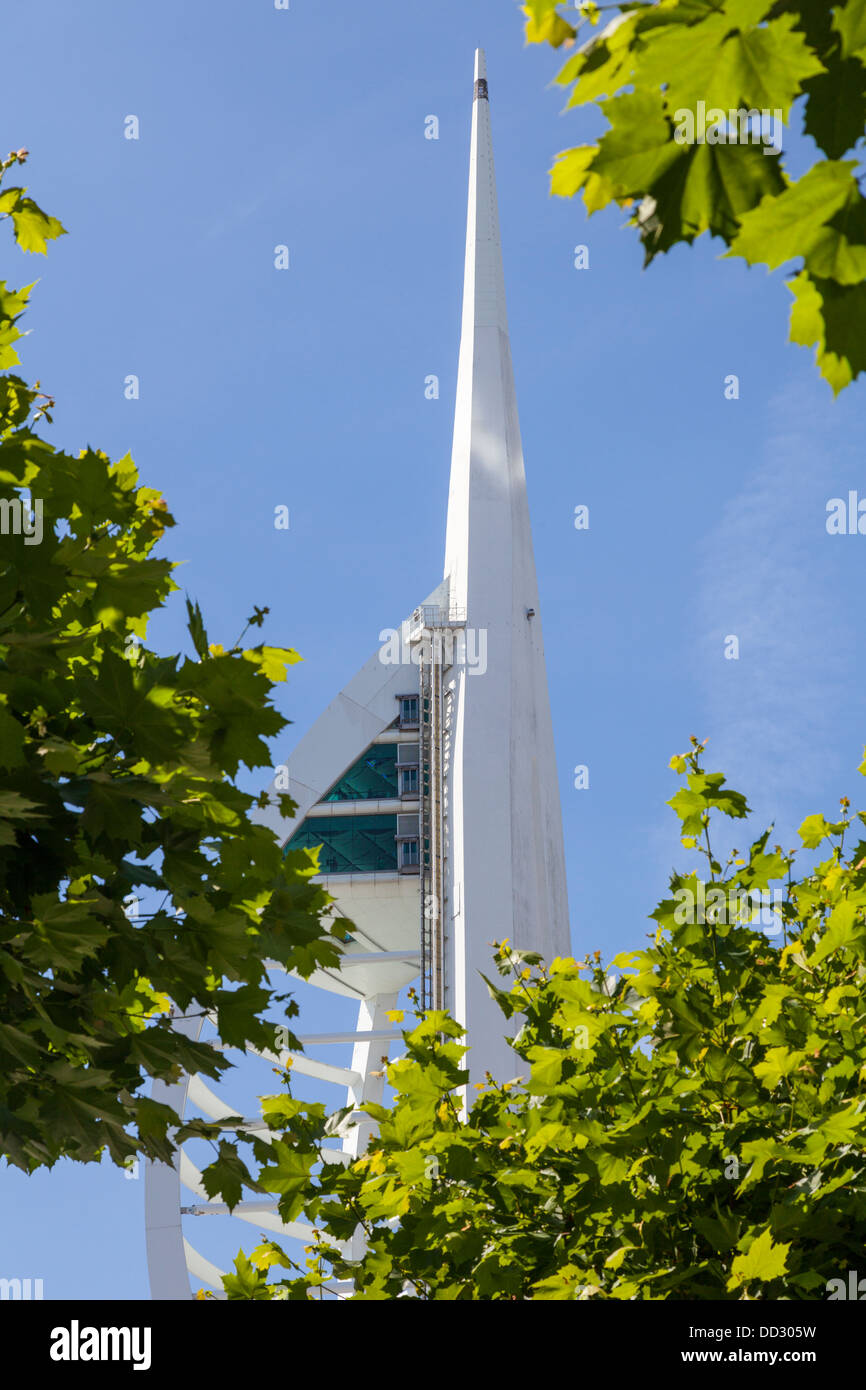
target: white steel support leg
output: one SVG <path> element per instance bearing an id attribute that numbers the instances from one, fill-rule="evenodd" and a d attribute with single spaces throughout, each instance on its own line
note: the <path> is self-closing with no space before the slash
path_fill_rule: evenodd
<path id="1" fill-rule="evenodd" d="M 381 1104 L 384 1092 L 384 1071 L 388 1061 L 388 1042 L 359 1040 L 354 1043 L 351 1069 L 360 1079 L 347 1088 L 348 1104 L 354 1109 L 367 1102 Z M 360 1002 L 357 1029 L 358 1033 L 392 1031 L 393 1026 L 385 1015 L 396 1007 L 397 993 L 374 995 Z M 362 1114 L 348 1119 L 343 1149 L 354 1158 L 363 1153 L 376 1126 L 376 1122 L 368 1116 Z"/>
<path id="2" fill-rule="evenodd" d="M 157 1161 L 147 1161 L 145 1175 L 145 1202 L 146 1246 L 152 1298 L 160 1300 L 188 1300 L 192 1299 L 181 1215 L 180 1149 L 172 1165 Z M 153 1100 L 171 1106 L 180 1117 L 184 1117 L 190 1077 L 185 1073 L 180 1081 L 172 1084 L 155 1081 L 152 1092 Z M 174 1030 L 197 1042 L 204 1021 L 200 1016 L 189 1018 L 180 1017 L 174 1020 Z"/>
<path id="3" fill-rule="evenodd" d="M 348 1088 L 348 1103 L 354 1110 L 363 1103 L 381 1104 L 384 1096 L 384 1074 L 388 1059 L 388 1042 L 359 1040 L 354 1044 L 351 1067 L 360 1079 Z M 357 1031 L 374 1033 L 393 1027 L 385 1015 L 396 1006 L 397 992 L 372 996 L 361 1001 L 359 1008 Z M 344 1151 L 354 1159 L 365 1151 L 371 1136 L 375 1133 L 377 1122 L 365 1113 L 347 1116 L 347 1129 L 343 1145 Z M 361 1259 L 364 1248 L 364 1236 L 362 1228 L 357 1227 L 349 1244 L 349 1259 Z"/>

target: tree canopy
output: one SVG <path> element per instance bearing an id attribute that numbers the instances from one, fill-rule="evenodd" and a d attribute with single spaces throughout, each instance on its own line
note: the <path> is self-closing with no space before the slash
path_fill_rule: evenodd
<path id="1" fill-rule="evenodd" d="M 264 1115 L 277 1143 L 255 1142 L 261 1187 L 277 1195 L 284 1220 L 306 1212 L 323 1230 L 303 1269 L 271 1238 L 239 1257 L 225 1284 L 230 1298 L 310 1298 L 336 1278 L 354 1300 L 822 1299 L 861 1261 L 866 1235 L 866 1010 L 863 985 L 866 974 L 866 811 L 852 814 L 845 798 L 837 821 L 810 815 L 800 828 L 801 851 L 784 852 L 765 831 L 743 855 L 733 847 L 722 861 L 715 846 L 718 817 L 740 822 L 749 811 L 745 799 L 702 765 L 702 747 L 693 740 L 688 752 L 671 760 L 683 784 L 669 802 L 679 819 L 682 844 L 699 858 L 695 870 L 671 877 L 670 895 L 655 908 L 649 947 L 620 955 L 605 969 L 599 956 L 545 963 L 502 942 L 497 959 L 504 980 L 489 986 L 515 1030 L 514 1080 L 488 1080 L 462 1102 L 467 1083 L 460 1027 L 444 1013 L 426 1013 L 404 1034 L 406 1054 L 387 1068 L 394 1103 L 362 1106 L 379 1124 L 366 1152 L 348 1167 L 320 1162 L 323 1138 L 346 1120 L 284 1093 L 264 1100 Z M 365 1235 L 361 1258 L 348 1258 L 348 1241 L 358 1229 Z M 798 853 L 818 860 L 795 875 Z"/>
<path id="2" fill-rule="evenodd" d="M 173 520 L 159 491 L 142 485 L 129 455 L 115 462 L 94 447 L 68 455 L 39 435 L 40 423 L 51 420 L 51 397 L 16 374 L 21 319 L 32 286 L 14 290 L 0 280 L 0 604 L 0 1152 L 26 1172 L 64 1157 L 81 1160 L 171 1157 L 176 1114 L 145 1095 L 147 1077 L 176 1080 L 183 1069 L 216 1077 L 230 1064 L 219 1049 L 174 1030 L 171 1016 L 178 1010 L 212 1016 L 223 1044 L 272 1046 L 274 1033 L 264 1014 L 279 1002 L 290 1017 L 297 1006 L 269 985 L 268 961 L 308 975 L 318 962 L 337 963 L 336 941 L 347 928 L 324 918 L 330 899 L 314 882 L 315 856 L 301 850 L 284 858 L 272 832 L 252 819 L 257 801 L 237 786 L 238 769 L 270 766 L 268 743 L 287 723 L 271 702 L 274 685 L 300 657 L 290 648 L 210 644 L 198 606 L 187 600 L 192 655 L 159 656 L 145 645 L 149 617 L 176 589 L 171 561 L 153 553 Z M 0 206 L 22 251 L 40 253 L 65 230 L 19 187 L 3 187 Z M 178 1133 L 223 1138 L 219 1158 L 204 1174 L 209 1189 L 233 1201 L 244 1170 L 224 1127 L 194 1121 Z M 0 180 L 27 158 L 23 149 L 0 163 Z M 260 628 L 267 610 L 256 609 L 249 623 Z M 281 808 L 288 815 L 294 804 L 283 794 Z"/>
<path id="3" fill-rule="evenodd" d="M 589 215 L 614 203 L 629 210 L 648 265 L 660 254 L 709 232 L 727 245 L 726 255 L 774 270 L 783 266 L 796 271 L 786 283 L 793 297 L 789 341 L 813 349 L 820 372 L 837 394 L 866 368 L 866 204 L 862 190 L 862 142 L 866 125 L 866 0 L 665 0 L 607 5 L 586 2 L 574 7 L 551 0 L 526 0 L 526 40 L 573 51 L 554 80 L 568 92 L 567 109 L 595 104 L 610 125 L 599 140 L 560 152 L 551 173 L 552 193 L 569 198 L 579 192 Z M 820 157 L 797 178 L 787 170 L 781 133 L 798 121 Z M 618 12 L 602 27 L 602 11 Z"/>

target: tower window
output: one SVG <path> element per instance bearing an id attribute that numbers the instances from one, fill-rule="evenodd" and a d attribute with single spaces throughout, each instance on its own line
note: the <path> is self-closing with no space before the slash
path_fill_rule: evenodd
<path id="1" fill-rule="evenodd" d="M 419 699 L 417 695 L 399 696 L 399 717 L 400 727 L 417 727 L 419 723 Z"/>
<path id="2" fill-rule="evenodd" d="M 398 767 L 398 779 L 399 793 L 401 797 L 413 796 L 418 794 L 418 789 L 419 783 L 417 766 L 409 766 L 405 767 Z"/>
<path id="3" fill-rule="evenodd" d="M 417 873 L 419 869 L 419 816 L 415 814 L 397 814 L 396 842 L 398 873 Z"/>
<path id="4" fill-rule="evenodd" d="M 419 840 L 401 840 L 398 845 L 399 855 L 399 870 L 406 871 L 418 866 L 419 862 Z"/>
<path id="5" fill-rule="evenodd" d="M 319 849 L 319 873 L 326 874 L 393 872 L 399 868 L 399 852 L 394 848 L 399 818 L 390 815 L 359 815 L 331 817 L 307 817 L 300 825 L 286 846 L 286 850 L 304 848 Z M 416 815 L 413 823 L 406 828 L 407 837 L 418 832 Z"/>
<path id="6" fill-rule="evenodd" d="M 399 745 L 373 744 L 343 775 L 321 800 L 326 801 L 357 801 L 375 799 L 390 799 L 397 795 L 396 754 L 399 750 Z"/>

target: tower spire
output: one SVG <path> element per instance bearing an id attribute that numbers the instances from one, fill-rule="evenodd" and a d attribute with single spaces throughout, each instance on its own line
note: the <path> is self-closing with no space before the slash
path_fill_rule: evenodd
<path id="1" fill-rule="evenodd" d="M 476 363 L 476 348 L 489 338 L 482 358 L 501 359 L 500 336 L 511 373 L 506 305 L 485 57 L 482 48 L 475 52 L 474 94 L 470 149 L 469 182 L 462 319 L 446 545 L 445 575 L 451 579 L 453 604 L 465 608 L 467 598 L 466 533 L 474 411 L 478 414 L 475 431 L 476 443 L 486 424 L 480 413 L 488 404 L 476 389 L 483 362 Z M 501 400 L 489 403 L 497 420 L 502 420 Z M 513 379 L 509 390 L 513 399 Z"/>
<path id="2" fill-rule="evenodd" d="M 455 666 L 451 687 L 452 744 L 447 793 L 449 834 L 446 929 L 451 954 L 448 1005 L 469 1030 L 469 1066 L 476 1077 L 488 1068 L 499 1075 L 515 1062 L 501 1041 L 506 1028 L 480 976 L 491 972 L 490 941 L 508 938 L 519 948 L 537 950 L 547 958 L 570 951 L 561 816 L 536 577 L 508 330 L 485 58 L 481 49 L 476 51 L 471 139 L 463 304 L 444 567 L 451 607 L 466 617 L 468 649 L 487 652 L 485 664 Z"/>

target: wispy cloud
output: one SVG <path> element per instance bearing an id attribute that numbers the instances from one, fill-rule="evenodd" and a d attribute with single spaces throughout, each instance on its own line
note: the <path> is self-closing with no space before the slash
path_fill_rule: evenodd
<path id="1" fill-rule="evenodd" d="M 745 791 L 759 818 L 787 820 L 785 806 L 801 797 L 805 788 L 824 786 L 828 773 L 850 774 L 833 731 L 854 685 L 852 626 L 839 599 L 834 547 L 824 528 L 825 503 L 832 490 L 834 407 L 817 385 L 799 380 L 769 403 L 767 438 L 757 447 L 754 470 L 747 485 L 729 501 L 707 539 L 696 614 L 697 644 L 703 677 L 713 767 L 725 770 L 729 783 Z M 739 638 L 739 660 L 724 659 L 724 640 L 729 634 Z"/>

